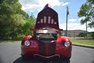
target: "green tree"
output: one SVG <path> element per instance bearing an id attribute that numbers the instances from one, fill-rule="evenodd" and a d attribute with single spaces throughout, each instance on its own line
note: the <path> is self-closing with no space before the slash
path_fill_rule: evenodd
<path id="1" fill-rule="evenodd" d="M 81 17 L 82 17 L 81 22 L 81 24 L 85 24 L 86 22 L 86 37 L 87 35 L 87 27 L 93 28 L 94 26 L 94 0 L 87 0 L 87 2 L 80 7 L 80 11 L 78 12 L 78 16 Z"/>
<path id="2" fill-rule="evenodd" d="M 94 28 L 94 0 L 87 0 L 87 2 L 80 7 L 80 12 L 79 10 L 78 15 L 79 17 L 83 17 L 85 18 L 81 20 L 81 23 L 84 24 L 88 21 L 88 26 L 92 28 L 93 26 Z"/>
<path id="3" fill-rule="evenodd" d="M 28 22 L 28 25 L 26 26 L 30 26 L 26 28 L 29 29 L 31 28 L 29 27 L 32 27 L 32 29 L 34 24 L 30 24 L 34 21 L 32 21 L 34 18 L 31 19 L 27 13 L 22 10 L 21 9 L 21 4 L 17 1 L 19 0 L 1 0 L 0 3 L 0 39 L 11 39 L 9 38 L 13 39 L 16 38 L 20 35 L 22 35 L 26 32 L 22 32 L 25 31 L 23 29 Z"/>
<path id="4" fill-rule="evenodd" d="M 32 34 L 33 28 L 34 30 L 35 21 L 35 17 L 34 16 L 30 16 L 26 23 L 24 24 L 23 29 L 23 33 L 26 34 Z"/>

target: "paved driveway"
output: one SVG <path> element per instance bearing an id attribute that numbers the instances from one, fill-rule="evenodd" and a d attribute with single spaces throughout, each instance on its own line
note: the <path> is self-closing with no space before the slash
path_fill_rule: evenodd
<path id="1" fill-rule="evenodd" d="M 46 61 L 42 59 L 35 58 L 27 60 L 22 60 L 20 53 L 21 53 L 20 46 L 20 41 L 18 42 L 13 42 L 15 43 L 10 42 L 6 43 L 0 43 L 0 63 L 65 63 L 69 63 L 69 61 L 64 61 L 62 62 L 60 59 L 56 60 L 57 59 L 50 61 Z M 72 49 L 72 58 L 70 59 L 70 63 L 94 63 L 94 49 L 82 47 L 77 46 L 73 46 Z"/>

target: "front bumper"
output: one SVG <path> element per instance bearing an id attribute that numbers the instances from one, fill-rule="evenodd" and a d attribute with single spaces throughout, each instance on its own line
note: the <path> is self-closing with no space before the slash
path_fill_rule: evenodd
<path id="1" fill-rule="evenodd" d="M 58 57 L 60 58 L 60 55 L 59 54 L 55 54 L 50 56 L 45 56 L 38 54 L 34 54 L 34 56 L 40 56 L 38 57 L 49 59 L 49 58 Z"/>

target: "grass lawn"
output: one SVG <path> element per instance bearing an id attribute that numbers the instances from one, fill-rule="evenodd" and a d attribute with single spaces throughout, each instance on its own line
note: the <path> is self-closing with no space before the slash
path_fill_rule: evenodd
<path id="1" fill-rule="evenodd" d="M 87 46 L 91 46 L 94 47 L 94 39 L 87 39 L 78 37 L 72 38 L 74 37 L 70 38 L 72 42 L 72 44 L 83 45 Z"/>

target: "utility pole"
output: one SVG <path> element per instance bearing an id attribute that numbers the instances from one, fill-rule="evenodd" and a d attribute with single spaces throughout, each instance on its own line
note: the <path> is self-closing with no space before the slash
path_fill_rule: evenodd
<path id="1" fill-rule="evenodd" d="M 69 10 L 67 5 L 66 8 L 66 30 L 65 35 L 68 36 L 68 20 Z"/>

